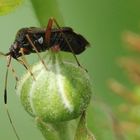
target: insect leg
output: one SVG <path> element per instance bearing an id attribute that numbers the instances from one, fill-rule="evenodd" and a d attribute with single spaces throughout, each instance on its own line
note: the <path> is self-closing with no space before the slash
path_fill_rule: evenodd
<path id="1" fill-rule="evenodd" d="M 53 24 L 53 20 L 49 19 L 47 27 L 45 33 L 45 39 L 49 45 L 50 42 L 51 32 Z"/>
<path id="2" fill-rule="evenodd" d="M 23 65 L 26 70 L 28 70 L 27 66 L 24 64 L 23 60 L 17 59 L 16 59 L 19 63 Z"/>
<path id="3" fill-rule="evenodd" d="M 26 37 L 30 44 L 36 52 L 41 62 L 44 66 L 47 71 L 48 69 L 44 61 L 40 55 L 37 49 L 30 38 L 28 34 L 27 33 Z"/>
<path id="4" fill-rule="evenodd" d="M 57 27 L 60 30 L 61 33 L 64 38 L 68 46 L 68 45 L 78 65 L 78 66 L 82 67 L 81 64 L 79 63 L 78 59 L 74 53 L 73 49 L 72 48 L 68 40 L 67 40 L 67 38 L 63 32 L 60 26 L 59 25 L 55 18 L 51 18 L 49 20 L 47 28 L 48 27 L 48 29 L 46 29 L 46 35 L 45 36 L 47 40 L 49 37 L 46 36 L 51 34 L 48 33 L 50 31 L 50 29 L 52 26 L 54 22 Z M 48 32 L 47 31 L 48 31 Z"/>
<path id="5" fill-rule="evenodd" d="M 27 61 L 24 54 L 23 49 L 22 47 L 20 51 L 22 55 L 21 57 L 23 64 L 27 69 L 33 78 L 35 80 L 36 80 L 33 73 L 32 72 L 30 66 Z"/>
<path id="6" fill-rule="evenodd" d="M 19 81 L 19 79 L 14 68 L 13 68 L 11 64 L 9 67 L 11 70 L 16 81 L 15 90 L 17 86 L 17 82 Z"/>
<path id="7" fill-rule="evenodd" d="M 20 139 L 17 132 L 12 120 L 11 116 L 8 109 L 7 102 L 7 85 L 8 77 L 8 73 L 11 61 L 11 56 L 7 56 L 8 59 L 7 64 L 7 68 L 5 77 L 5 81 L 4 94 L 4 102 L 7 115 L 13 130 L 15 134 L 17 139 L 20 140 Z"/>
<path id="8" fill-rule="evenodd" d="M 19 63 L 23 65 L 24 67 L 30 74 L 33 78 L 35 81 L 35 78 L 30 68 L 30 66 L 26 66 L 30 64 L 26 64 L 28 63 L 24 61 L 26 60 L 24 57 L 25 60 L 22 59 L 24 58 L 20 58 L 23 60 L 17 59 L 16 59 Z"/>

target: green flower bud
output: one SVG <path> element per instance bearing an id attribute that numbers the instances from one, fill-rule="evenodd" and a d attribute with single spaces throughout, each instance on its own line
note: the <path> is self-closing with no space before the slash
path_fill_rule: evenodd
<path id="1" fill-rule="evenodd" d="M 81 115 L 84 110 L 86 110 L 87 106 L 89 103 L 91 95 L 91 88 L 89 78 L 87 72 L 82 68 L 73 63 L 71 63 L 67 61 L 61 60 L 61 58 L 58 52 L 49 52 L 50 57 L 45 59 L 47 66 L 48 70 L 46 70 L 43 64 L 39 63 L 32 68 L 32 72 L 35 77 L 36 80 L 33 80 L 33 77 L 28 73 L 24 75 L 18 84 L 18 86 L 17 90 L 19 97 L 20 95 L 21 102 L 27 112 L 32 116 L 41 118 L 44 122 L 55 122 L 72 120 L 72 119 L 76 118 Z"/>

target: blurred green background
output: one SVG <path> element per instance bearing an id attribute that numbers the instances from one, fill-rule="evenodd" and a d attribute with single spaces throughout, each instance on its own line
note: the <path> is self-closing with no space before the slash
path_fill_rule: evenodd
<path id="1" fill-rule="evenodd" d="M 118 140 L 110 125 L 108 121 L 109 119 L 105 114 L 103 115 L 101 110 L 95 109 L 97 107 L 101 108 L 96 103 L 96 99 L 99 99 L 113 110 L 120 103 L 122 99 L 117 96 L 110 91 L 107 84 L 107 80 L 112 77 L 122 82 L 129 86 L 131 86 L 127 80 L 126 76 L 122 70 L 118 67 L 116 63 L 116 59 L 120 56 L 124 56 L 130 53 L 123 48 L 124 44 L 122 40 L 122 33 L 129 30 L 133 31 L 137 33 L 140 31 L 140 0 L 108 0 L 104 1 L 100 0 L 72 0 L 68 1 L 64 0 L 52 0 L 51 2 L 47 0 L 42 0 L 38 1 L 36 0 L 28 1 L 30 0 L 25 0 L 22 5 L 15 10 L 9 14 L 0 17 L 0 51 L 7 52 L 15 37 L 16 32 L 22 27 L 37 26 L 43 26 L 47 25 L 47 21 L 49 17 L 54 16 L 62 26 L 68 26 L 72 27 L 75 31 L 85 36 L 90 43 L 91 47 L 87 49 L 84 53 L 78 56 L 79 60 L 87 69 L 91 78 L 93 89 L 93 99 L 89 108 L 88 123 L 90 128 L 93 132 L 98 140 Z M 11 74 L 10 74 L 8 82 L 8 104 L 10 112 L 15 124 L 21 139 L 32 140 L 43 140 L 43 137 L 36 127 L 34 121 L 24 110 L 21 106 L 18 98 L 15 93 L 15 88 L 14 90 L 15 83 L 13 78 Z M 9 123 L 9 121 L 5 112 L 3 100 L 4 78 L 5 71 L 6 67 L 6 59 L 1 56 L 0 63 L 0 130 L 0 140 L 15 140 L 16 138 Z M 23 67 L 18 64 L 14 61 L 14 66 L 18 73 L 22 75 L 24 71 Z M 37 62 L 38 58 L 34 59 L 33 60 L 32 55 L 27 58 L 30 59 L 31 64 Z M 104 123 L 108 123 L 107 130 Z M 35 7 L 31 6 L 33 1 L 34 6 Z M 34 7 L 37 11 L 35 13 Z M 106 106 L 103 103 L 102 106 Z M 93 110 L 93 113 L 90 111 Z"/>

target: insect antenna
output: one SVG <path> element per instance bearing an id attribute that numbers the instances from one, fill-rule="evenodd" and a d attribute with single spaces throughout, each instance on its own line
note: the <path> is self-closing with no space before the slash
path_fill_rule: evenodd
<path id="1" fill-rule="evenodd" d="M 8 74 L 11 61 L 11 56 L 9 56 L 11 55 L 7 56 L 8 61 L 7 62 L 7 67 L 6 71 L 5 80 L 4 93 L 4 99 L 5 109 L 9 120 L 15 134 L 17 139 L 20 140 L 20 139 L 17 132 L 12 120 L 10 113 L 8 109 L 7 102 L 7 88 Z M 5 55 L 4 54 L 4 56 L 5 56 Z"/>
<path id="2" fill-rule="evenodd" d="M 15 70 L 14 69 L 10 63 L 9 67 L 11 70 L 14 77 L 16 81 L 16 85 L 17 85 L 18 79 L 19 79 L 17 75 Z M 6 54 L 5 54 L 1 52 L 0 51 L 0 55 L 5 57 L 11 54 L 10 53 L 10 52 Z M 15 85 L 15 87 L 16 87 L 16 86 Z"/>
<path id="3" fill-rule="evenodd" d="M 33 74 L 29 64 L 28 63 L 25 57 L 23 50 L 23 49 L 22 47 L 20 51 L 22 55 L 21 57 L 21 61 L 17 61 L 20 62 L 22 62 L 24 67 L 27 69 L 35 81 L 36 81 L 34 74 Z"/>
<path id="4" fill-rule="evenodd" d="M 44 61 L 40 55 L 37 49 L 30 38 L 28 34 L 27 33 L 26 37 L 30 44 L 33 48 L 37 54 L 41 62 L 44 66 L 47 71 L 48 69 Z"/>
<path id="5" fill-rule="evenodd" d="M 60 31 L 62 35 L 70 49 L 78 65 L 78 66 L 82 67 L 78 60 L 78 59 L 74 53 L 74 52 L 68 40 L 67 39 L 67 38 L 63 32 L 61 28 L 57 22 L 55 18 L 50 18 L 47 26 L 46 31 L 45 37 L 48 42 L 50 42 L 51 30 L 54 22 L 55 24 Z"/>
<path id="6" fill-rule="evenodd" d="M 0 52 L 1 57 L 2 56 L 6 56 L 7 55 L 2 52 Z"/>

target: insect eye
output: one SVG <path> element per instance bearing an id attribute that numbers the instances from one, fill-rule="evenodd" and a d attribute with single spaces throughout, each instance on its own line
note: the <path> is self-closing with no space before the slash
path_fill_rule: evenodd
<path id="1" fill-rule="evenodd" d="M 43 37 L 40 37 L 38 40 L 39 44 L 43 44 Z"/>

